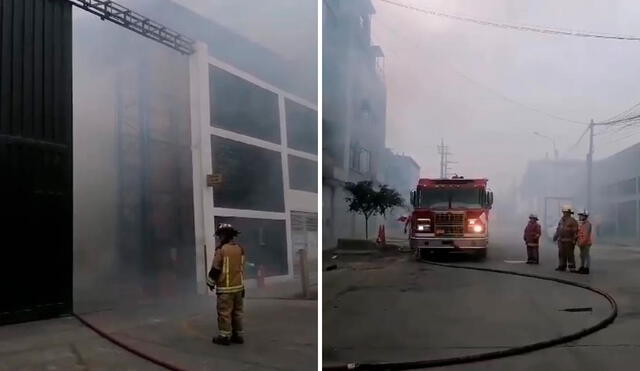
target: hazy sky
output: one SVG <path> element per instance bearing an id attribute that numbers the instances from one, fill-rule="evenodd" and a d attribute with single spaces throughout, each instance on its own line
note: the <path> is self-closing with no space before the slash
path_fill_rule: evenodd
<path id="1" fill-rule="evenodd" d="M 421 166 L 423 176 L 439 176 L 439 160 L 436 147 L 443 137 L 454 154 L 454 172 L 467 176 L 488 176 L 496 189 L 520 181 L 527 159 L 542 158 L 553 153 L 551 141 L 533 135 L 534 130 L 555 138 L 561 157 L 584 158 L 588 141 L 584 140 L 572 151 L 568 151 L 584 130 L 583 126 L 556 120 L 513 104 L 489 91 L 494 91 L 532 107 L 560 116 L 579 121 L 607 119 L 640 101 L 640 42 L 601 40 L 523 32 L 484 26 L 428 15 L 372 0 L 377 12 L 373 19 L 373 37 L 386 53 L 385 68 L 388 93 L 387 142 L 389 147 L 411 154 Z M 640 36 L 640 2 L 629 0 L 564 0 L 519 0 L 397 0 L 418 7 L 501 22 L 545 26 L 556 28 Z M 596 159 L 612 154 L 640 140 L 640 127 L 595 137 Z"/>
<path id="2" fill-rule="evenodd" d="M 317 0 L 172 0 L 206 17 L 247 38 L 256 42 L 280 55 L 286 59 L 308 67 L 315 75 L 317 67 Z M 145 8 L 136 0 L 119 0 L 118 2 L 145 15 Z M 74 18 L 96 16 L 74 8 Z M 169 1 L 167 0 L 153 0 L 157 1 Z"/>
<path id="3" fill-rule="evenodd" d="M 179 3 L 214 20 L 220 24 L 268 48 L 286 58 L 307 65 L 315 70 L 317 63 L 317 0 L 174 0 L 174 2 Z"/>

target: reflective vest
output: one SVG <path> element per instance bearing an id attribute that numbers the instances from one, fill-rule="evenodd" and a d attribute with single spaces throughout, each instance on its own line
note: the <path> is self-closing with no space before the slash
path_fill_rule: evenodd
<path id="1" fill-rule="evenodd" d="M 592 245 L 592 227 L 591 223 L 587 220 L 584 220 L 586 221 L 582 222 L 579 228 L 578 235 L 578 240 L 577 242 L 578 246 L 588 246 Z"/>
<path id="2" fill-rule="evenodd" d="M 229 242 L 216 250 L 212 266 L 215 270 L 219 271 L 217 279 L 209 284 L 215 284 L 217 293 L 234 293 L 244 291 L 244 268 L 245 260 L 244 249 L 235 242 Z"/>

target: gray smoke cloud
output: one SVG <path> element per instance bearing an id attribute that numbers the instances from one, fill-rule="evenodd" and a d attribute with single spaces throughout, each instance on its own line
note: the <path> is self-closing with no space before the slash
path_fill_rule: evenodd
<path id="1" fill-rule="evenodd" d="M 640 100 L 640 87 L 635 83 L 640 72 L 635 67 L 640 60 L 637 42 L 602 40 L 522 32 L 478 25 L 423 14 L 373 0 L 378 13 L 373 19 L 373 35 L 386 53 L 386 78 L 388 89 L 387 142 L 390 147 L 410 153 L 422 167 L 423 176 L 437 176 L 440 162 L 435 149 L 442 137 L 452 148 L 455 172 L 469 177 L 478 176 L 489 177 L 494 188 L 504 193 L 520 182 L 528 161 L 554 155 L 551 141 L 534 135 L 533 131 L 554 138 L 562 159 L 585 159 L 588 139 L 572 148 L 585 127 L 557 120 L 507 101 L 501 95 L 546 112 L 578 121 L 603 120 L 628 108 Z M 440 1 L 409 1 L 405 4 L 461 15 L 507 23 L 541 25 L 556 28 L 640 36 L 640 27 L 635 20 L 640 13 L 640 4 L 628 1 L 521 1 L 493 0 L 480 2 L 468 0 Z M 640 140 L 638 127 L 618 133 L 601 130 L 595 141 L 596 159 L 608 156 Z M 577 179 L 573 186 L 583 187 L 584 179 Z"/>

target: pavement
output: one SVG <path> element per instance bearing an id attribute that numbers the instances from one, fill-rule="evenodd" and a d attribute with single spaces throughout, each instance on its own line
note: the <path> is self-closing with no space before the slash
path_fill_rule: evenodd
<path id="1" fill-rule="evenodd" d="M 582 289 L 551 282 L 486 272 L 453 269 L 416 262 L 407 254 L 372 253 L 366 256 L 340 256 L 332 261 L 339 268 L 323 274 L 323 364 L 329 365 L 357 362 L 413 361 L 482 353 L 544 340 L 578 331 L 603 319 L 609 314 L 609 306 L 604 298 Z M 639 279 L 640 247 L 629 247 L 597 245 L 592 248 L 592 274 L 587 276 L 553 271 L 557 263 L 557 248 L 548 242 L 541 249 L 541 266 L 524 265 L 526 254 L 519 230 L 494 233 L 488 258 L 483 261 L 453 258 L 455 263 L 534 273 L 582 282 L 605 290 L 615 298 L 619 306 L 619 316 L 613 324 L 601 331 L 571 343 L 523 355 L 479 363 L 445 367 L 454 370 L 474 370 L 480 368 L 491 370 L 593 370 L 634 368 L 640 360 L 640 292 Z M 562 310 L 580 307 L 592 308 L 591 312 L 567 312 Z"/>
<path id="2" fill-rule="evenodd" d="M 152 301 L 141 304 L 122 305 L 108 310 L 81 313 L 82 317 L 118 340 L 151 356 L 186 370 L 315 370 L 317 366 L 317 300 L 297 300 L 298 291 L 291 282 L 271 285 L 265 290 L 249 289 L 245 301 L 245 344 L 223 347 L 211 343 L 211 338 L 217 331 L 215 297 L 201 296 Z M 134 355 L 104 339 L 72 317 L 68 317 L 0 327 L 0 370 L 158 370 L 163 369 Z"/>

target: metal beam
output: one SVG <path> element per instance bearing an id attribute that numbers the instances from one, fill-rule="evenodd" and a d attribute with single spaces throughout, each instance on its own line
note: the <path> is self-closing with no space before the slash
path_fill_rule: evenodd
<path id="1" fill-rule="evenodd" d="M 192 54 L 195 52 L 193 40 L 146 17 L 119 4 L 112 1 L 104 0 L 66 0 L 75 6 L 98 16 L 103 20 L 107 20 L 178 51 L 183 54 Z"/>

